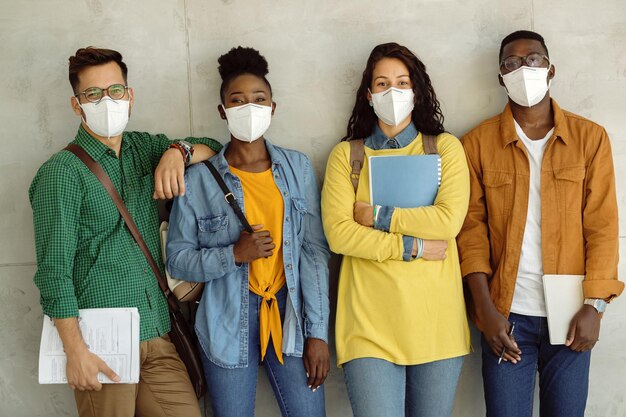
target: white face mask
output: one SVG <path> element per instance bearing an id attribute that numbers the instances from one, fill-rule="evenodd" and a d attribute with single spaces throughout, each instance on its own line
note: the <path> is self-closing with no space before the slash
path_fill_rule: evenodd
<path id="1" fill-rule="evenodd" d="M 370 92 L 372 101 L 369 103 L 373 106 L 375 114 L 387 125 L 396 126 L 403 122 L 411 113 L 414 107 L 414 94 L 412 89 L 400 89 L 392 87 L 383 92 L 373 94 Z"/>
<path id="2" fill-rule="evenodd" d="M 106 95 L 97 103 L 86 102 L 78 105 L 83 110 L 85 117 L 84 121 L 91 130 L 97 135 L 108 138 L 118 136 L 124 131 L 129 119 L 129 112 L 130 100 L 113 100 Z"/>
<path id="3" fill-rule="evenodd" d="M 272 114 L 272 106 L 267 106 L 250 103 L 241 106 L 226 108 L 222 105 L 225 112 L 228 124 L 228 128 L 233 137 L 242 141 L 252 142 L 260 138 L 266 132 L 270 125 Z"/>
<path id="4" fill-rule="evenodd" d="M 506 88 L 508 96 L 516 103 L 521 106 L 530 107 L 535 105 L 541 101 L 545 96 L 551 84 L 547 80 L 549 68 L 539 68 L 523 66 L 507 74 L 501 75 Z"/>

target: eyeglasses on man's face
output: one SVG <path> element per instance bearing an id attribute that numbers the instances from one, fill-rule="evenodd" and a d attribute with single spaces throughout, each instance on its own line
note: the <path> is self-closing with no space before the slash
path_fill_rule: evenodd
<path id="1" fill-rule="evenodd" d="M 500 64 L 500 68 L 504 68 L 508 71 L 513 71 L 519 68 L 524 65 L 530 67 L 543 67 L 545 62 L 549 65 L 549 58 L 543 54 L 537 53 L 532 53 L 524 57 L 513 55 L 507 57 L 502 60 Z"/>
<path id="2" fill-rule="evenodd" d="M 97 103 L 104 97 L 105 94 L 113 100 L 117 100 L 122 99 L 126 95 L 126 91 L 129 87 L 122 84 L 114 84 L 104 89 L 97 87 L 90 87 L 79 93 L 74 96 L 78 98 L 82 94 L 88 102 Z"/>

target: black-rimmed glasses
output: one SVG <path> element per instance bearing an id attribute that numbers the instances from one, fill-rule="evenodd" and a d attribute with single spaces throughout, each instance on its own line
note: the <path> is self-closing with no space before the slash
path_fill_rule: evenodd
<path id="1" fill-rule="evenodd" d="M 507 57 L 502 60 L 500 64 L 501 69 L 503 66 L 506 70 L 511 71 L 517 70 L 519 68 L 523 65 L 530 67 L 538 68 L 543 66 L 544 60 L 549 64 L 549 58 L 542 54 L 536 53 L 532 53 L 524 57 L 513 55 Z"/>

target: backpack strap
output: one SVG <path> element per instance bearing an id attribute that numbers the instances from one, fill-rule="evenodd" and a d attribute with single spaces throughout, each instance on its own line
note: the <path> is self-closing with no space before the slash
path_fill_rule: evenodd
<path id="1" fill-rule="evenodd" d="M 361 170 L 363 166 L 364 160 L 364 139 L 354 139 L 349 141 L 350 147 L 350 161 L 351 171 L 350 178 L 354 189 L 355 195 L 357 190 Z"/>
<path id="2" fill-rule="evenodd" d="M 428 135 L 422 134 L 423 146 L 425 155 L 426 154 L 438 154 L 437 143 L 437 136 L 432 135 Z"/>
<path id="3" fill-rule="evenodd" d="M 364 161 L 364 139 L 354 139 L 349 141 L 350 145 L 350 160 L 351 172 L 350 177 L 355 193 L 356 193 L 360 176 L 360 174 Z M 438 154 L 437 143 L 438 136 L 422 134 L 423 146 L 425 154 Z"/>

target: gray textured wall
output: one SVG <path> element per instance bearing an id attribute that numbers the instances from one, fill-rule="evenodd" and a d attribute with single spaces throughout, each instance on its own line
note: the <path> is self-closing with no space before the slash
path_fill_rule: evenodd
<path id="1" fill-rule="evenodd" d="M 626 248 L 626 60 L 626 6 L 623 0 L 586 1 L 582 0 L 473 0 L 356 1 L 307 0 L 248 2 L 241 0 L 84 0 L 0 1 L 0 98 L 0 214 L 0 416 L 76 416 L 71 391 L 65 386 L 38 386 L 37 381 L 37 358 L 42 315 L 32 277 L 35 271 L 32 223 L 26 190 L 38 166 L 73 137 L 79 123 L 69 107 L 70 88 L 67 79 L 67 58 L 79 47 L 94 45 L 121 50 L 130 68 L 129 83 L 135 90 L 136 103 L 129 128 L 164 133 L 172 136 L 207 135 L 224 140 L 228 130 L 217 114 L 219 82 L 215 59 L 236 44 L 257 47 L 268 59 L 278 109 L 268 135 L 275 143 L 304 151 L 312 158 L 321 176 L 328 152 L 344 133 L 359 77 L 372 46 L 392 40 L 409 46 L 427 65 L 445 113 L 447 129 L 459 136 L 483 119 L 500 111 L 506 98 L 496 80 L 499 39 L 513 30 L 529 27 L 545 35 L 557 72 L 551 91 L 563 107 L 599 122 L 607 128 L 612 140 L 617 175 L 621 222 L 621 246 Z M 603 321 L 601 340 L 593 354 L 588 417 L 626 416 L 626 305 L 620 300 L 611 305 Z M 478 416 L 483 414 L 479 351 L 467 357 L 456 400 L 455 416 Z M 328 416 L 351 416 L 340 370 L 333 367 L 326 387 Z M 261 372 L 257 416 L 279 416 L 265 377 Z M 481 349 L 473 331 L 475 349 Z M 622 261 L 621 276 L 626 272 Z"/>

